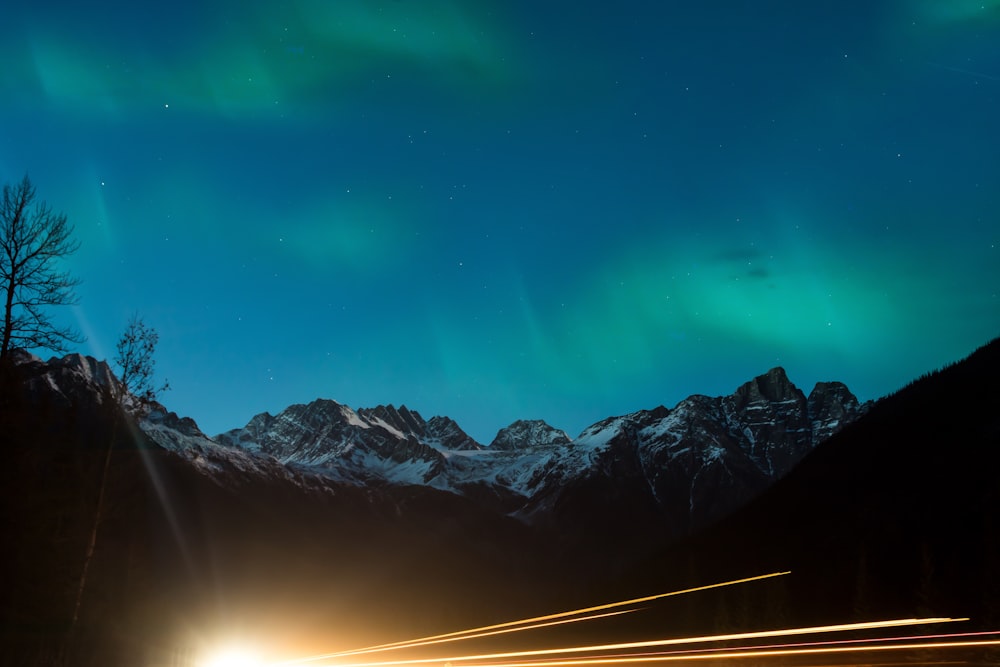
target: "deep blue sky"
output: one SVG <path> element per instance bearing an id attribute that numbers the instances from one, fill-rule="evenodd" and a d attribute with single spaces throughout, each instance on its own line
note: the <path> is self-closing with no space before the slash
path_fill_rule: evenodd
<path id="1" fill-rule="evenodd" d="M 326 396 L 359 408 L 387 402 L 453 418 L 482 442 L 516 418 L 542 418 L 574 435 L 601 417 L 676 402 L 690 393 L 722 394 L 779 363 L 806 392 L 818 380 L 842 379 L 862 398 L 876 398 L 1000 335 L 1000 3 L 994 0 L 682 2 L 370 1 L 83 3 L 43 1 L 4 9 L 0 41 L 0 181 L 10 184 L 28 172 L 42 198 L 73 221 L 82 249 L 67 263 L 83 280 L 80 305 L 60 314 L 89 336 L 81 351 L 108 359 L 130 313 L 136 311 L 161 333 L 157 370 L 174 387 L 162 400 L 212 433 L 242 425 L 255 413 Z"/>

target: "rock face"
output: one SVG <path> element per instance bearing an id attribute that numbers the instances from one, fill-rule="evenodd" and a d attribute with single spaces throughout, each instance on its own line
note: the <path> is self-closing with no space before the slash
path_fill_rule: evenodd
<path id="1" fill-rule="evenodd" d="M 242 429 L 233 430 L 215 437 L 219 443 L 274 457 L 283 464 L 305 466 L 329 473 L 335 479 L 366 483 L 376 480 L 401 483 L 425 484 L 440 473 L 445 463 L 444 455 L 432 445 L 443 446 L 449 444 L 478 446 L 449 420 L 439 419 L 428 425 L 418 414 L 403 407 L 398 410 L 389 405 L 357 412 L 332 400 L 320 399 L 307 404 L 292 405 L 275 416 L 265 413 L 257 415 Z"/>
<path id="2" fill-rule="evenodd" d="M 620 506 L 607 522 L 628 522 L 628 516 L 653 516 L 667 538 L 687 534 L 730 514 L 789 472 L 813 447 L 862 415 L 866 408 L 840 383 L 818 383 L 808 398 L 789 381 L 783 369 L 776 368 L 740 386 L 731 396 L 713 398 L 699 395 L 688 397 L 672 409 L 660 408 L 606 420 L 587 428 L 572 444 L 595 446 L 594 465 L 581 476 L 587 483 L 553 491 L 550 498 L 535 497 L 532 503 L 562 508 L 555 514 L 560 522 L 594 523 L 595 511 L 578 512 L 586 504 L 577 497 L 591 493 L 595 485 L 605 489 L 603 493 L 615 499 L 610 505 L 628 504 L 633 509 L 623 512 Z M 531 514 L 542 517 L 546 513 L 535 509 Z M 627 489 L 629 496 L 627 502 L 622 495 Z"/>
<path id="3" fill-rule="evenodd" d="M 808 399 L 808 413 L 812 420 L 813 446 L 827 439 L 846 425 L 856 419 L 868 407 L 860 405 L 856 398 L 842 382 L 822 382 L 816 384 Z"/>
<path id="4" fill-rule="evenodd" d="M 22 350 L 15 350 L 12 354 L 14 363 L 31 371 L 27 384 L 36 396 L 40 397 L 44 396 L 46 400 L 68 405 L 78 403 L 82 400 L 92 404 L 102 404 L 108 402 L 110 389 L 118 386 L 118 382 L 107 363 L 79 354 L 73 354 L 60 358 L 52 358 L 46 362 Z"/>
<path id="5" fill-rule="evenodd" d="M 566 445 L 571 442 L 570 437 L 564 432 L 549 425 L 541 420 L 519 420 L 500 430 L 490 445 L 490 450 L 516 451 L 536 447 Z"/>
<path id="6" fill-rule="evenodd" d="M 808 397 L 789 380 L 783 368 L 775 368 L 739 387 L 733 394 L 724 397 L 690 396 L 672 409 L 661 407 L 607 419 L 586 429 L 576 439 L 540 420 L 520 420 L 501 430 L 488 448 L 478 444 L 447 417 L 424 418 L 405 407 L 381 406 L 357 411 L 328 399 L 289 407 L 277 415 L 259 414 L 244 427 L 217 436 L 218 443 L 275 457 L 278 461 L 352 484 L 379 482 L 430 486 L 472 499 L 495 510 L 556 531 L 575 525 L 581 530 L 603 520 L 613 533 L 635 523 L 656 527 L 666 539 L 685 535 L 734 511 L 785 474 L 814 447 L 863 414 L 866 409 L 842 383 L 818 383 Z"/>
<path id="7" fill-rule="evenodd" d="M 391 405 L 358 410 L 358 416 L 374 423 L 384 423 L 407 436 L 411 436 L 436 449 L 445 450 L 481 450 L 482 446 L 465 433 L 455 421 L 447 417 L 435 416 L 426 422 L 418 413 L 403 406 L 397 409 Z"/>

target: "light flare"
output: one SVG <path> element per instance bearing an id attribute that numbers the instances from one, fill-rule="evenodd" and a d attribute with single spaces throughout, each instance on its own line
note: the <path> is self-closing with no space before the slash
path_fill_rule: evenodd
<path id="1" fill-rule="evenodd" d="M 721 649 L 717 652 L 698 654 L 685 653 L 613 658 L 600 657 L 562 660 L 493 663 L 489 662 L 477 663 L 476 667 L 578 667 L 584 665 L 628 664 L 639 663 L 754 658 L 805 655 L 859 653 L 871 651 L 885 652 L 891 651 L 966 648 L 982 648 L 1000 645 L 1000 639 L 993 640 L 974 640 L 950 642 L 921 642 L 886 645 L 840 646 L 821 648 L 783 649 Z"/>
<path id="2" fill-rule="evenodd" d="M 667 597 L 781 576 L 789 572 L 776 572 L 767 574 L 550 614 L 409 640 L 273 663 L 273 667 L 320 661 L 331 667 L 396 667 L 406 665 L 452 665 L 457 663 L 470 667 L 582 667 L 592 665 L 636 664 L 704 660 L 735 660 L 758 658 L 852 654 L 983 648 L 1000 646 L 1000 631 L 984 631 L 959 633 L 885 634 L 881 636 L 838 639 L 753 643 L 762 639 L 879 630 L 962 622 L 971 619 L 954 617 L 934 617 L 893 619 L 764 630 L 551 648 L 407 659 L 341 663 L 335 660 L 340 658 L 477 638 L 615 616 L 640 611 L 646 607 L 613 610 Z M 725 642 L 749 642 L 742 645 L 719 645 Z"/>
<path id="3" fill-rule="evenodd" d="M 199 663 L 199 667 L 261 667 L 262 663 L 259 657 L 250 649 L 246 647 L 228 647 L 218 651 Z"/>
<path id="4" fill-rule="evenodd" d="M 862 645 L 873 646 L 881 643 L 938 639 L 948 639 L 993 636 L 1000 635 L 998 631 L 919 635 L 904 635 L 869 638 L 774 644 L 735 646 L 713 647 L 640 653 L 626 653 L 615 655 L 602 655 L 601 659 L 629 659 L 647 657 L 687 655 L 733 651 L 770 650 L 793 649 L 797 648 L 854 645 Z M 543 660 L 537 661 L 541 666 L 560 662 L 560 657 L 552 660 Z M 513 663 L 492 663 L 506 666 Z"/>
<path id="5" fill-rule="evenodd" d="M 275 665 L 288 665 L 356 655 L 424 646 L 439 643 L 484 637 L 499 634 L 534 629 L 555 624 L 548 621 L 578 617 L 564 622 L 577 622 L 604 617 L 604 614 L 594 614 L 606 610 L 653 601 L 669 597 L 757 581 L 787 575 L 791 571 L 780 571 L 771 573 L 727 581 L 615 602 L 485 626 L 398 642 L 394 642 L 356 649 L 312 656 L 278 663 Z M 369 664 L 408 664 L 407 663 L 371 663 Z M 422 660 L 417 662 L 434 662 L 434 660 Z"/>
<path id="6" fill-rule="evenodd" d="M 898 619 L 772 630 L 708 635 L 641 641 L 554 648 L 416 659 L 354 663 L 339 663 L 337 667 L 388 667 L 392 666 L 467 662 L 494 665 L 496 660 L 606 651 L 706 643 L 774 637 L 854 631 L 967 621 L 967 618 L 930 617 L 926 618 Z M 521 662 L 504 662 L 505 667 L 537 667 L 541 665 L 581 665 L 656 661 L 664 656 L 641 656 L 631 655 L 627 657 L 605 657 L 579 658 Z M 317 657 L 313 660 L 327 659 Z"/>

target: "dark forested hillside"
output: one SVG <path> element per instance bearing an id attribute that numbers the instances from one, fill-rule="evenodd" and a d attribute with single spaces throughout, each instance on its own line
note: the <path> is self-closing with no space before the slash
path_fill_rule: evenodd
<path id="1" fill-rule="evenodd" d="M 865 417 L 816 448 L 787 476 L 754 502 L 699 537 L 665 553 L 631 574 L 631 585 L 644 589 L 655 581 L 674 582 L 680 572 L 702 579 L 776 570 L 792 570 L 778 588 L 772 586 L 738 601 L 729 600 L 728 620 L 764 625 L 789 618 L 822 622 L 936 615 L 970 617 L 977 628 L 1000 626 L 1000 482 L 1000 340 L 995 340 L 963 361 L 926 376 L 877 403 Z M 718 614 L 718 600 L 694 612 L 703 620 Z"/>

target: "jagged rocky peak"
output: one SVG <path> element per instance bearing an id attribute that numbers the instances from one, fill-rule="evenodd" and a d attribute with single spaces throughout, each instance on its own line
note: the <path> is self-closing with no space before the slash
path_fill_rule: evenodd
<path id="1" fill-rule="evenodd" d="M 335 467 L 339 465 L 358 466 L 367 454 L 384 464 L 390 461 L 397 463 L 412 461 L 438 463 L 441 455 L 424 440 L 426 424 L 419 414 L 404 407 L 382 406 L 356 411 L 331 399 L 318 399 L 307 404 L 293 404 L 274 416 L 263 412 L 252 419 L 247 426 L 216 436 L 220 443 L 272 456 L 281 462 L 312 466 Z"/>
<path id="2" fill-rule="evenodd" d="M 114 385 L 119 386 L 119 382 L 107 362 L 76 353 L 60 358 L 53 357 L 46 363 L 52 371 L 75 374 L 83 381 L 95 384 L 102 389 L 107 389 Z"/>
<path id="3" fill-rule="evenodd" d="M 823 412 L 834 418 L 839 418 L 855 412 L 860 409 L 861 405 L 855 395 L 850 391 L 846 385 L 840 382 L 817 382 L 808 398 L 808 402 L 811 415 L 818 416 Z"/>
<path id="4" fill-rule="evenodd" d="M 783 368 L 776 367 L 742 385 L 731 395 L 722 399 L 727 411 L 754 430 L 758 427 L 768 427 L 767 439 L 773 440 L 775 426 L 785 433 L 805 433 L 808 429 L 808 403 L 805 394 L 789 380 Z"/>
<path id="5" fill-rule="evenodd" d="M 451 418 L 442 416 L 434 416 L 426 423 L 426 441 L 433 446 L 437 446 L 444 449 L 464 451 L 473 450 L 482 450 L 483 446 L 462 430 L 458 424 Z"/>
<path id="6" fill-rule="evenodd" d="M 13 364 L 18 365 L 30 363 L 43 363 L 41 358 L 22 348 L 12 348 L 9 353 L 9 358 Z M 49 362 L 54 362 L 58 360 L 53 359 Z"/>
<path id="7" fill-rule="evenodd" d="M 840 382 L 818 383 L 808 397 L 788 379 L 784 369 L 776 367 L 739 387 L 733 394 L 721 401 L 730 422 L 741 426 L 744 450 L 759 468 L 772 477 L 780 477 L 816 445 L 830 436 L 861 415 L 864 411 L 853 394 Z"/>
<path id="8" fill-rule="evenodd" d="M 305 404 L 291 404 L 276 415 L 265 412 L 253 416 L 246 426 L 228 431 L 216 436 L 217 440 L 224 441 L 230 440 L 237 434 L 243 432 L 264 431 L 271 428 L 278 422 L 293 419 L 308 425 L 350 422 L 358 420 L 355 412 L 348 407 L 330 399 L 317 399 Z"/>
<path id="9" fill-rule="evenodd" d="M 405 405 L 396 408 L 392 405 L 381 405 L 374 408 L 359 408 L 357 414 L 368 423 L 389 425 L 405 437 L 410 437 L 435 448 L 449 450 L 474 450 L 483 449 L 481 445 L 465 433 L 453 419 L 437 416 L 425 421 L 417 411 L 408 409 Z"/>
<path id="10" fill-rule="evenodd" d="M 192 418 L 179 416 L 161 404 L 155 401 L 148 405 L 149 409 L 139 423 L 141 430 L 151 439 L 165 449 L 179 453 L 183 456 L 190 458 L 205 454 L 206 449 L 226 449 L 204 434 Z"/>
<path id="11" fill-rule="evenodd" d="M 783 368 L 776 367 L 742 385 L 731 395 L 722 399 L 723 408 L 730 422 L 740 424 L 742 448 L 759 469 L 771 477 L 779 477 L 786 472 L 812 448 L 814 441 L 812 436 L 807 401 L 805 394 L 789 380 Z"/>
<path id="12" fill-rule="evenodd" d="M 509 426 L 499 430 L 497 435 L 489 446 L 490 450 L 505 450 L 509 451 L 518 450 L 539 446 L 565 445 L 570 443 L 571 439 L 564 431 L 554 428 L 542 420 L 517 420 Z"/>
<path id="13" fill-rule="evenodd" d="M 409 410 L 404 404 L 397 409 L 394 405 L 380 405 L 373 408 L 362 408 L 357 411 L 358 415 L 370 421 L 374 420 L 383 422 L 404 434 L 409 434 L 419 438 L 425 434 L 426 422 L 418 412 Z"/>
<path id="14" fill-rule="evenodd" d="M 261 413 L 252 418 L 247 426 L 218 435 L 215 439 L 220 443 L 274 456 L 282 461 L 315 462 L 324 460 L 341 452 L 350 442 L 343 434 L 354 429 L 368 429 L 371 425 L 364 421 L 350 408 L 330 399 L 318 399 L 306 404 L 293 404 L 272 417 L 269 413 Z"/>
<path id="15" fill-rule="evenodd" d="M 326 430 L 333 426 L 354 425 L 361 425 L 357 413 L 347 406 L 330 399 L 318 399 L 306 404 L 297 404 L 290 406 L 277 415 L 278 420 L 289 421 L 311 430 Z"/>
<path id="16" fill-rule="evenodd" d="M 95 358 L 77 353 L 67 355 L 61 358 L 53 357 L 46 361 L 22 349 L 16 349 L 11 352 L 12 361 L 19 366 L 32 369 L 27 381 L 28 386 L 35 390 L 39 390 L 39 383 L 44 383 L 65 401 L 72 402 L 81 395 L 89 395 L 94 402 L 102 403 L 105 397 L 105 392 L 113 386 L 120 387 L 119 382 L 108 364 Z"/>
<path id="17" fill-rule="evenodd" d="M 740 386 L 733 395 L 738 405 L 745 406 L 752 403 L 765 402 L 770 403 L 805 402 L 805 395 L 789 379 L 784 369 L 780 366 L 771 369 L 766 373 L 758 376 Z"/>
<path id="18" fill-rule="evenodd" d="M 168 410 L 161 404 L 157 402 L 153 402 L 144 418 L 144 422 L 151 424 L 157 424 L 186 436 L 190 436 L 203 438 L 207 440 L 209 439 L 201 430 L 193 418 L 184 416 L 180 416 L 176 413 Z"/>
<path id="19" fill-rule="evenodd" d="M 818 382 L 808 397 L 808 413 L 812 423 L 813 441 L 815 445 L 828 438 L 865 413 L 869 407 L 869 403 L 861 404 L 853 393 L 842 382 Z"/>
<path id="20" fill-rule="evenodd" d="M 258 450 L 260 443 L 275 423 L 276 417 L 267 412 L 254 415 L 243 428 L 236 428 L 217 435 L 213 438 L 216 442 L 227 446 L 238 447 L 252 451 Z"/>

